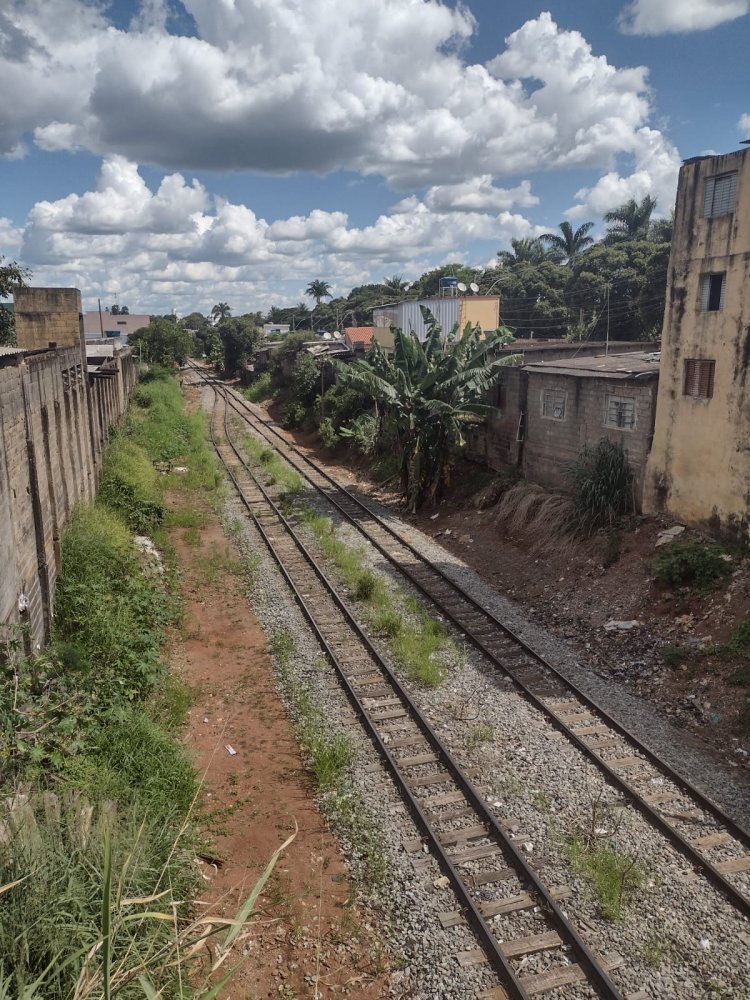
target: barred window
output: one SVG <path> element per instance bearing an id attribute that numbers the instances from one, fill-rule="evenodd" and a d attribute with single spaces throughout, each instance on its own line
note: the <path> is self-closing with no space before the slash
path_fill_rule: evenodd
<path id="1" fill-rule="evenodd" d="M 701 311 L 721 311 L 724 307 L 725 298 L 726 276 L 725 272 L 702 275 L 701 281 Z"/>
<path id="2" fill-rule="evenodd" d="M 716 217 L 732 213 L 734 210 L 736 197 L 737 171 L 707 178 L 704 195 L 704 204 L 703 213 L 704 217 Z"/>
<path id="3" fill-rule="evenodd" d="M 715 364 L 715 360 L 695 359 L 686 359 L 684 367 L 684 395 L 694 398 L 709 398 L 713 396 Z"/>
<path id="4" fill-rule="evenodd" d="M 611 395 L 606 396 L 605 421 L 605 425 L 622 429 L 632 429 L 635 425 L 635 421 L 636 411 L 634 398 Z"/>
<path id="5" fill-rule="evenodd" d="M 562 389 L 546 389 L 542 391 L 542 417 L 559 420 L 565 419 L 565 412 L 567 392 Z"/>

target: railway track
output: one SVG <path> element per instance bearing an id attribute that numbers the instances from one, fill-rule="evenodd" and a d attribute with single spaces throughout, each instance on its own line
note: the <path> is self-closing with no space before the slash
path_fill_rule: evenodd
<path id="1" fill-rule="evenodd" d="M 458 907 L 439 916 L 444 929 L 468 923 L 481 946 L 457 953 L 457 963 L 466 967 L 490 962 L 501 983 L 476 993 L 483 1000 L 525 1000 L 570 986 L 589 986 L 589 994 L 606 1000 L 638 1000 L 646 994 L 623 994 L 610 975 L 623 964 L 618 954 L 595 955 L 561 908 L 572 892 L 567 887 L 547 887 L 520 848 L 525 836 L 511 818 L 498 819 L 367 637 L 353 615 L 241 453 L 230 432 L 227 418 L 232 399 L 225 388 L 212 382 L 215 398 L 210 435 L 226 472 L 334 668 L 366 730 L 390 772 L 427 845 L 449 881 L 457 899 Z M 519 970 L 529 955 L 545 952 L 545 971 L 529 974 Z M 534 933 L 518 935 L 513 929 L 515 915 L 533 913 Z M 222 410 L 221 433 L 217 433 L 216 416 Z"/>
<path id="2" fill-rule="evenodd" d="M 750 869 L 750 833 L 678 773 L 536 651 L 439 568 L 432 564 L 402 535 L 295 446 L 232 389 L 222 386 L 233 409 L 245 420 L 253 432 L 282 454 L 289 464 L 373 544 L 390 565 L 407 578 L 497 669 L 512 679 L 518 691 L 604 773 L 609 781 L 746 917 L 750 916 L 750 896 L 747 886 Z M 205 370 L 192 366 L 202 379 L 213 382 Z"/>

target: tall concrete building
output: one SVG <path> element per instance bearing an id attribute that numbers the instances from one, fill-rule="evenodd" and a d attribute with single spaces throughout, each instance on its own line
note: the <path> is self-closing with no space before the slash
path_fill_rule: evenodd
<path id="1" fill-rule="evenodd" d="M 666 512 L 688 523 L 740 539 L 747 539 L 750 510 L 750 387 L 747 382 L 750 353 L 750 148 L 724 155 L 696 157 L 685 162 L 680 172 L 668 280 L 654 438 L 646 473 L 644 509 Z"/>

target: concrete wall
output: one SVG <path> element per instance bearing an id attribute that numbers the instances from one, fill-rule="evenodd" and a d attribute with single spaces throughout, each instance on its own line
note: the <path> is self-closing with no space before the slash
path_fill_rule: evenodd
<path id="1" fill-rule="evenodd" d="M 623 445 L 634 474 L 636 504 L 641 499 L 645 467 L 651 441 L 656 392 L 656 379 L 623 379 L 573 376 L 532 371 L 528 375 L 527 398 L 527 423 L 523 453 L 522 471 L 525 478 L 544 486 L 555 488 L 565 485 L 565 468 L 585 446 L 593 447 L 603 438 Z M 633 400 L 635 405 L 635 426 L 631 428 L 610 427 L 605 421 L 607 400 L 610 395 Z M 564 416 L 560 420 L 543 414 L 543 394 L 546 389 L 564 393 Z"/>
<path id="2" fill-rule="evenodd" d="M 666 511 L 687 522 L 740 538 L 747 538 L 750 504 L 750 397 L 747 380 L 750 351 L 750 149 L 730 154 L 687 161 L 680 172 L 662 341 L 661 370 L 654 441 L 647 471 L 644 505 L 648 511 Z M 713 177 L 737 172 L 736 197 L 731 210 L 715 217 L 704 217 L 704 198 Z M 689 359 L 714 361 L 713 395 L 699 399 L 685 394 L 685 362 Z M 721 309 L 709 312 L 701 309 L 701 280 L 704 275 L 725 272 L 724 301 Z"/>
<path id="3" fill-rule="evenodd" d="M 50 633 L 55 586 L 60 569 L 60 536 L 74 503 L 94 498 L 102 455 L 111 428 L 122 420 L 135 380 L 134 362 L 128 351 L 110 363 L 111 375 L 89 376 L 80 343 L 58 349 L 0 356 L 0 626 L 28 624 L 27 649 L 44 644 Z M 69 339 L 75 339 L 69 296 L 62 296 L 63 317 L 56 320 L 48 309 L 21 309 L 17 323 L 18 340 L 28 344 L 44 331 L 57 330 L 58 340 L 67 327 Z M 51 307 L 58 301 L 56 295 L 34 297 L 35 304 Z M 72 291 L 34 289 L 38 292 Z"/>
<path id="4" fill-rule="evenodd" d="M 467 323 L 474 325 L 479 324 L 483 332 L 495 331 L 500 325 L 500 296 L 465 296 L 460 299 L 460 312 L 459 327 L 462 332 Z"/>
<path id="5" fill-rule="evenodd" d="M 21 288 L 14 292 L 17 343 L 19 347 L 31 350 L 46 349 L 51 346 L 64 347 L 84 346 L 80 290 L 73 288 Z"/>

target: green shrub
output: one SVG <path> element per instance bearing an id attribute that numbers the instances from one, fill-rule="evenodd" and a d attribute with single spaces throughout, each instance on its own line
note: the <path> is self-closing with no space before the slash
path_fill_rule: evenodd
<path id="1" fill-rule="evenodd" d="M 742 653 L 747 652 L 750 648 L 750 619 L 746 619 L 739 624 L 733 631 L 727 644 L 733 652 Z"/>
<path id="2" fill-rule="evenodd" d="M 371 455 L 376 451 L 378 424 L 373 414 L 366 413 L 360 415 L 347 426 L 341 428 L 341 435 L 350 439 L 355 450 L 366 457 Z"/>
<path id="3" fill-rule="evenodd" d="M 659 584 L 664 587 L 690 587 L 700 590 L 708 589 L 720 580 L 728 577 L 732 571 L 732 566 L 723 558 L 724 553 L 718 545 L 701 541 L 688 541 L 686 542 L 674 542 L 662 547 L 656 555 L 652 564 L 652 569 Z"/>
<path id="4" fill-rule="evenodd" d="M 244 397 L 249 401 L 255 403 L 261 402 L 270 398 L 274 395 L 274 390 L 272 386 L 270 370 L 259 375 L 247 389 L 243 390 Z"/>
<path id="5" fill-rule="evenodd" d="M 612 527 L 616 517 L 632 510 L 633 504 L 632 488 L 633 474 L 621 443 L 615 444 L 602 438 L 594 448 L 584 447 L 576 460 L 566 467 L 566 477 L 571 490 L 573 502 L 573 528 L 589 532 L 601 527 Z"/>
<path id="6" fill-rule="evenodd" d="M 294 401 L 285 405 L 282 411 L 280 421 L 283 427 L 287 429 L 297 429 L 303 426 L 307 417 L 307 410 L 302 403 Z"/>
<path id="7" fill-rule="evenodd" d="M 332 450 L 336 447 L 340 440 L 339 435 L 330 417 L 326 417 L 321 423 L 319 429 L 319 434 L 321 445 L 324 449 Z"/>
<path id="8" fill-rule="evenodd" d="M 154 900 L 149 909 L 172 915 L 171 901 L 192 898 L 195 880 L 181 844 L 172 854 L 173 840 L 162 824 L 136 807 L 119 804 L 116 810 L 97 804 L 62 797 L 59 803 L 60 816 L 46 814 L 41 804 L 31 813 L 36 821 L 27 823 L 24 834 L 0 845 L 0 863 L 4 883 L 22 879 L 21 884 L 3 894 L 0 924 L 0 981 L 8 991 L 1 995 L 42 1000 L 66 1000 L 79 995 L 75 986 L 86 955 L 101 938 L 102 887 L 105 863 L 104 830 L 110 830 L 113 881 L 125 898 L 151 897 L 156 887 L 171 890 L 165 898 Z M 142 956 L 169 939 L 171 920 L 152 921 L 129 961 L 135 966 L 138 954 Z M 113 966 L 127 960 L 133 945 L 126 934 L 113 941 Z M 166 990 L 176 986 L 174 970 L 168 970 L 161 981 Z M 31 989 L 38 978 L 42 983 Z"/>

